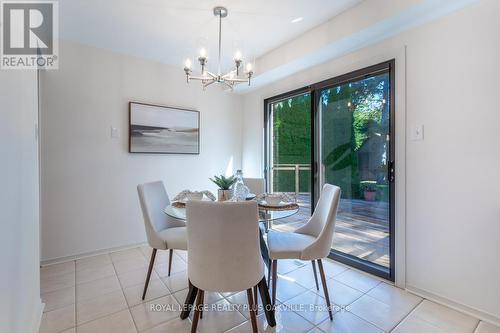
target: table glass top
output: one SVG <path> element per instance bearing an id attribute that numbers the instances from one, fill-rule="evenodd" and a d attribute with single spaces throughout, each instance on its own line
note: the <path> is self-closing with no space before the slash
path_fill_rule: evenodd
<path id="1" fill-rule="evenodd" d="M 270 221 L 290 217 L 298 212 L 298 209 L 291 209 L 293 210 L 270 211 L 263 210 L 259 210 L 259 222 Z M 165 214 L 171 217 L 182 220 L 186 220 L 186 208 L 178 208 L 168 205 L 164 210 Z"/>

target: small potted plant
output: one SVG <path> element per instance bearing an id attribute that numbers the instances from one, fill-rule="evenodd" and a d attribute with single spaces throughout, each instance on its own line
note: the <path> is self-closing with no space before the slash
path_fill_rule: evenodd
<path id="1" fill-rule="evenodd" d="M 376 197 L 376 181 L 361 181 L 360 184 L 360 189 L 363 193 L 365 201 L 375 201 Z"/>
<path id="2" fill-rule="evenodd" d="M 221 176 L 214 176 L 214 178 L 209 179 L 219 187 L 218 192 L 218 201 L 225 201 L 231 199 L 232 195 L 232 193 L 231 186 L 236 182 L 236 178 L 234 176 L 226 177 L 223 175 L 219 175 Z"/>

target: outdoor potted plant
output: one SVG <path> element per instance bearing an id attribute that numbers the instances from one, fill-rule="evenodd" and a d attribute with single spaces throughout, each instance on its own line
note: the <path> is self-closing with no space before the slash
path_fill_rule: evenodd
<path id="1" fill-rule="evenodd" d="M 360 184 L 360 189 L 363 193 L 365 201 L 375 201 L 376 197 L 376 185 L 377 185 L 376 181 L 361 181 Z"/>
<path id="2" fill-rule="evenodd" d="M 214 176 L 214 178 L 209 179 L 219 187 L 218 192 L 218 201 L 225 201 L 231 199 L 232 195 L 232 193 L 231 186 L 236 182 L 236 178 L 234 176 L 226 177 L 223 175 L 219 175 L 221 176 Z"/>

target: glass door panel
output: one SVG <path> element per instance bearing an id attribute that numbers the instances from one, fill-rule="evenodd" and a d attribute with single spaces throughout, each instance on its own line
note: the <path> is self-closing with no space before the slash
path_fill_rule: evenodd
<path id="1" fill-rule="evenodd" d="M 368 265 L 389 273 L 391 265 L 390 218 L 390 186 L 388 169 L 391 162 L 390 149 L 390 127 L 391 121 L 390 102 L 390 74 L 388 70 L 324 88 L 318 91 L 318 103 L 317 107 L 319 126 L 319 167 L 318 174 L 320 186 L 326 183 L 337 185 L 343 190 L 338 212 L 334 239 L 332 247 L 334 256 L 346 258 L 350 263 L 357 261 L 361 266 Z"/>
<path id="2" fill-rule="evenodd" d="M 272 192 L 285 192 L 295 197 L 301 208 L 298 214 L 286 219 L 274 221 L 273 228 L 285 231 L 290 231 L 307 222 L 311 212 L 311 191 L 312 187 L 311 174 L 311 98 L 310 93 L 306 92 L 277 99 L 268 103 L 268 144 L 267 169 L 268 189 Z"/>

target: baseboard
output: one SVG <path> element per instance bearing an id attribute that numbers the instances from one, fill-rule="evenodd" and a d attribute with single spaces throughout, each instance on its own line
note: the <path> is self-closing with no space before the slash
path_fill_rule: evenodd
<path id="1" fill-rule="evenodd" d="M 37 308 L 35 312 L 34 310 L 33 326 L 31 332 L 34 333 L 39 333 L 40 328 L 41 324 L 42 317 L 45 305 L 45 303 L 42 303 L 41 299 L 38 299 L 37 304 Z"/>
<path id="2" fill-rule="evenodd" d="M 437 303 L 448 307 L 458 311 L 469 315 L 479 319 L 497 326 L 500 326 L 500 317 L 465 305 L 436 294 L 422 289 L 407 285 L 406 290 L 414 294 Z"/>
<path id="3" fill-rule="evenodd" d="M 44 266 L 61 263 L 71 261 L 88 257 L 120 251 L 138 247 L 147 245 L 147 243 L 142 242 L 134 244 L 102 249 L 94 251 L 77 254 L 63 257 L 59 257 L 51 259 L 46 259 L 41 261 L 40 264 L 42 267 Z"/>

